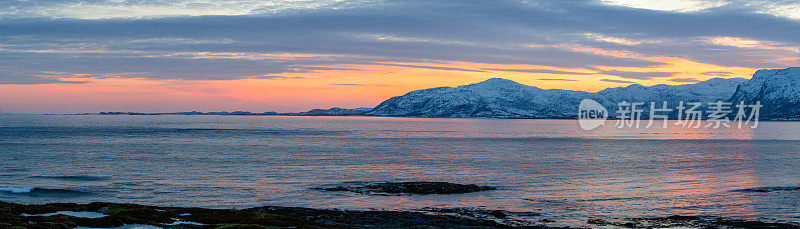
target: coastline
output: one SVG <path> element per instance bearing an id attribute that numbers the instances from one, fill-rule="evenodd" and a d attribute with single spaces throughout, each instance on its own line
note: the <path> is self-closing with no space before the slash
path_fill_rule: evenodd
<path id="1" fill-rule="evenodd" d="M 219 209 L 172 207 L 165 207 L 120 203 L 96 202 L 87 204 L 65 203 L 55 203 L 36 205 L 26 205 L 0 201 L 0 228 L 569 228 L 548 226 L 546 221 L 531 224 L 517 223 L 502 211 L 474 211 L 462 209 L 442 209 L 425 212 L 399 211 L 365 211 L 269 206 L 241 209 Z M 751 221 L 709 216 L 686 216 L 674 215 L 654 218 L 632 218 L 608 220 L 604 219 L 591 219 L 586 222 L 587 227 L 620 228 L 800 228 L 800 223 Z"/>
<path id="2" fill-rule="evenodd" d="M 255 113 L 247 112 L 243 113 L 231 112 L 200 112 L 196 113 L 190 112 L 145 113 L 132 112 L 102 112 L 98 113 L 87 113 L 65 114 L 0 114 L 1 115 L 56 115 L 79 116 L 89 115 L 104 116 L 262 116 L 285 117 L 354 117 L 377 118 L 415 118 L 448 119 L 485 119 L 508 120 L 580 120 L 575 116 L 563 117 L 455 117 L 445 116 L 441 117 L 435 116 L 391 116 L 369 115 L 340 115 L 332 114 L 328 115 L 318 114 L 301 114 L 306 112 L 292 113 L 277 113 L 271 112 Z M 800 121 L 800 118 L 762 118 L 758 121 L 783 122 L 793 122 Z M 617 121 L 613 116 L 609 116 L 605 121 Z M 680 119 L 671 117 L 666 120 L 672 121 L 676 121 Z M 640 121 L 647 121 L 646 117 Z M 706 121 L 704 117 L 701 121 Z M 655 119 L 659 121 L 664 119 Z"/>
<path id="3" fill-rule="evenodd" d="M 87 204 L 65 203 L 56 203 L 37 205 L 26 205 L 0 201 L 0 228 L 74 228 L 78 227 L 99 228 L 111 228 L 135 225 L 142 227 L 151 226 L 162 228 L 383 228 L 387 227 L 404 228 L 418 227 L 437 228 L 517 228 L 489 220 L 448 215 L 427 214 L 420 212 L 388 211 L 362 211 L 313 209 L 309 208 L 268 206 L 243 209 L 222 209 L 165 207 L 118 203 L 96 202 Z"/>

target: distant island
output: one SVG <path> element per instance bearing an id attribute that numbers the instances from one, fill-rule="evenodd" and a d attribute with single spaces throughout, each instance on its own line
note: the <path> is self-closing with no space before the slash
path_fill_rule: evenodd
<path id="1" fill-rule="evenodd" d="M 580 91 L 555 89 L 546 89 L 525 85 L 506 79 L 494 78 L 478 83 L 453 87 L 441 87 L 412 91 L 404 95 L 393 97 L 372 108 L 361 108 L 349 109 L 336 107 L 328 109 L 314 109 L 306 112 L 290 113 L 269 112 L 255 113 L 246 111 L 220 112 L 200 112 L 196 111 L 167 113 L 108 112 L 95 113 L 101 115 L 272 115 L 295 116 L 368 116 L 391 117 L 481 118 L 530 119 L 576 119 L 578 105 L 582 99 L 592 99 L 599 102 L 612 113 L 612 118 L 618 102 L 624 101 L 661 103 L 665 101 L 673 105 L 680 101 L 689 102 L 707 102 L 726 101 L 734 103 L 741 101 L 749 104 L 759 101 L 763 106 L 761 113 L 761 120 L 800 120 L 800 66 L 783 69 L 766 69 L 757 71 L 750 80 L 742 78 L 716 78 L 692 84 L 643 86 L 635 84 L 624 87 L 609 88 L 596 93 Z"/>
<path id="2" fill-rule="evenodd" d="M 366 112 L 371 110 L 374 108 L 364 108 L 348 109 L 335 107 L 328 109 L 314 109 L 306 112 L 290 113 L 268 112 L 264 112 L 258 113 L 246 111 L 235 111 L 229 112 L 225 111 L 211 112 L 200 112 L 198 111 L 182 112 L 146 113 L 138 112 L 111 112 L 89 113 L 82 113 L 76 115 L 231 115 L 260 116 L 269 116 L 273 115 L 284 116 L 362 116 Z"/>

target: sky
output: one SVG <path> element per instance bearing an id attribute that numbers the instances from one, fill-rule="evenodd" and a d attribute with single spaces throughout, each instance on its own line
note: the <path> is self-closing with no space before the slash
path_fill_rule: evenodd
<path id="1" fill-rule="evenodd" d="M 506 78 L 531 86 L 595 92 L 607 88 L 631 85 L 686 84 L 714 78 L 750 77 L 758 69 L 800 66 L 800 1 L 678 0 L 555 0 L 551 1 L 469 0 L 399 0 L 395 1 L 287 0 L 265 1 L 237 0 L 0 0 L 0 110 L 4 113 L 73 113 L 115 111 L 153 112 L 202 111 L 298 112 L 318 108 L 342 107 L 346 108 L 373 107 L 385 99 L 419 89 L 475 83 L 490 78 Z"/>

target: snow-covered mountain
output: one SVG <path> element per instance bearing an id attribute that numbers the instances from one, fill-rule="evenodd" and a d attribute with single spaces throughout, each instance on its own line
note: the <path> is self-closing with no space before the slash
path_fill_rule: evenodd
<path id="1" fill-rule="evenodd" d="M 762 119 L 791 119 L 795 120 L 800 119 L 800 67 L 793 67 L 784 69 L 770 69 L 760 70 L 755 73 L 752 79 L 739 85 L 737 88 L 730 101 L 736 103 L 740 101 L 745 101 L 745 104 L 753 104 L 759 100 L 763 106 L 760 115 Z"/>
<path id="2" fill-rule="evenodd" d="M 651 102 L 657 102 L 666 101 L 670 104 L 677 104 L 678 101 L 693 102 L 706 102 L 727 101 L 733 94 L 737 86 L 747 80 L 743 78 L 732 78 L 730 79 L 718 78 L 708 80 L 692 84 L 678 85 L 667 85 L 661 84 L 648 87 L 637 84 L 630 85 L 625 87 L 609 88 L 598 92 L 598 94 L 615 103 L 622 101 Z"/>
<path id="3" fill-rule="evenodd" d="M 352 115 L 418 117 L 442 117 L 465 118 L 475 117 L 496 118 L 576 118 L 578 105 L 582 99 L 587 98 L 597 101 L 608 109 L 610 118 L 616 116 L 617 102 L 644 102 L 642 117 L 647 118 L 649 111 L 649 102 L 655 102 L 659 107 L 662 101 L 666 101 L 669 108 L 675 108 L 679 101 L 690 102 L 702 102 L 706 106 L 709 102 L 728 101 L 735 104 L 741 101 L 751 105 L 760 100 L 764 106 L 761 110 L 761 119 L 800 119 L 800 67 L 783 69 L 761 70 L 755 73 L 752 79 L 734 78 L 729 79 L 717 78 L 692 84 L 643 86 L 636 84 L 624 87 L 610 88 L 594 93 L 579 91 L 552 89 L 548 90 L 522 84 L 506 79 L 494 78 L 478 83 L 454 87 L 441 87 L 412 91 L 404 95 L 391 98 L 372 108 L 316 110 L 300 113 L 300 115 Z M 677 111 L 667 114 L 671 117 L 677 116 Z"/>
<path id="4" fill-rule="evenodd" d="M 616 106 L 618 102 L 624 101 L 645 103 L 667 101 L 669 106 L 677 106 L 678 101 L 695 102 L 705 102 L 725 101 L 731 98 L 738 84 L 748 80 L 740 78 L 727 79 L 717 78 L 693 84 L 681 85 L 657 85 L 648 87 L 636 84 L 624 87 L 611 88 L 595 93 L 577 91 L 553 89 L 547 90 L 525 85 L 510 80 L 494 78 L 479 83 L 454 87 L 442 87 L 413 91 L 401 96 L 394 97 L 385 101 L 364 115 L 375 116 L 445 117 L 527 118 L 576 118 L 578 105 L 582 99 L 589 98 L 602 103 L 609 111 L 611 116 L 615 115 Z"/>
<path id="5" fill-rule="evenodd" d="M 569 118 L 576 117 L 578 103 L 584 98 L 600 99 L 595 94 L 587 92 L 555 89 L 546 90 L 531 86 L 523 85 L 513 81 L 499 78 L 493 78 L 479 83 L 460 86 L 455 88 L 449 87 L 442 87 L 413 91 L 401 96 L 394 97 L 383 102 L 366 115 L 385 116 L 445 117 L 479 117 L 502 118 Z"/>
<path id="6" fill-rule="evenodd" d="M 352 116 L 363 115 L 374 108 L 367 108 L 369 107 L 362 108 L 346 109 L 344 108 L 335 107 L 328 109 L 315 109 L 305 112 L 301 112 L 292 115 L 309 116 Z"/>

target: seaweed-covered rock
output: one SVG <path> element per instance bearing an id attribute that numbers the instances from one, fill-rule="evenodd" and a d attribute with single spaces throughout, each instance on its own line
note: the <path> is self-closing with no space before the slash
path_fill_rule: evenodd
<path id="1" fill-rule="evenodd" d="M 0 228 L 73 228 L 77 227 L 110 228 L 126 225 L 150 225 L 165 228 L 338 228 L 494 228 L 514 228 L 513 226 L 505 225 L 489 220 L 443 215 L 433 215 L 420 212 L 386 211 L 353 211 L 327 210 L 293 207 L 260 207 L 241 210 L 144 206 L 146 205 L 107 203 L 99 202 L 87 204 L 56 204 L 28 205 L 0 202 Z M 80 212 L 96 212 L 106 215 L 98 218 L 89 218 L 58 214 L 54 215 L 48 214 L 65 211 Z M 176 221 L 194 223 L 175 225 Z M 32 216 L 44 213 L 49 216 Z"/>
<path id="2" fill-rule="evenodd" d="M 630 218 L 618 221 L 608 221 L 600 219 L 592 219 L 587 221 L 588 224 L 605 227 L 608 226 L 614 226 L 626 228 L 755 228 L 789 228 L 796 229 L 800 228 L 800 224 L 784 222 L 768 222 L 733 219 L 721 217 L 699 216 L 689 216 L 673 215 L 675 216 L 650 218 Z"/>
<path id="3" fill-rule="evenodd" d="M 365 194 L 455 194 L 475 192 L 491 190 L 496 190 L 496 187 L 486 186 L 481 186 L 473 184 L 459 184 L 444 182 L 380 182 L 382 183 L 377 183 L 362 185 L 340 186 L 317 188 L 318 190 L 331 191 L 347 191 Z"/>
<path id="4" fill-rule="evenodd" d="M 460 207 L 458 208 L 423 208 L 418 210 L 425 212 L 444 213 L 449 213 L 466 216 L 472 217 L 487 216 L 499 219 L 507 218 L 510 214 L 531 216 L 537 216 L 541 214 L 533 212 L 512 212 L 501 210 L 490 210 L 479 208 L 466 208 Z"/>
<path id="5" fill-rule="evenodd" d="M 149 225 L 167 228 L 301 228 L 342 228 L 339 226 L 329 225 L 285 215 L 226 209 L 180 208 L 172 207 L 159 207 L 131 204 L 104 203 L 100 202 L 86 204 L 62 203 L 56 204 L 28 205 L 0 202 L 0 228 L 74 228 L 79 226 L 94 228 L 109 228 L 127 225 Z M 79 217 L 62 214 L 51 214 L 65 211 L 76 212 L 93 212 L 105 214 L 105 216 L 96 218 Z M 177 221 L 198 223 L 188 225 L 184 224 L 178 225 L 172 225 Z"/>
<path id="6" fill-rule="evenodd" d="M 336 225 L 351 228 L 429 228 L 433 229 L 440 228 L 470 228 L 474 229 L 493 228 L 516 228 L 512 226 L 500 224 L 492 220 L 488 220 L 447 215 L 435 215 L 418 212 L 390 211 L 363 211 L 335 210 L 315 209 L 292 207 L 280 207 L 272 206 L 247 209 L 243 211 L 262 212 L 276 214 L 283 214 L 322 223 Z"/>

